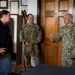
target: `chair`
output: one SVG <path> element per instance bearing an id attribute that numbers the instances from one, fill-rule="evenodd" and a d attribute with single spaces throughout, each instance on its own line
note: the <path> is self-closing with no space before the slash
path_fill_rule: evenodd
<path id="1" fill-rule="evenodd" d="M 3 58 L 5 59 L 1 59 L 0 62 L 0 75 L 11 75 L 11 71 L 10 66 L 9 58 Z"/>

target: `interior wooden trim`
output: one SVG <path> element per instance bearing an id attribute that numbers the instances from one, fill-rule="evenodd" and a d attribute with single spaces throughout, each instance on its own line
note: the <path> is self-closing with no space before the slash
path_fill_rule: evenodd
<path id="1" fill-rule="evenodd" d="M 73 0 L 73 22 L 75 25 L 75 0 Z"/>
<path id="2" fill-rule="evenodd" d="M 41 1 L 39 0 L 37 0 L 37 24 L 40 25 L 40 21 L 41 11 Z"/>

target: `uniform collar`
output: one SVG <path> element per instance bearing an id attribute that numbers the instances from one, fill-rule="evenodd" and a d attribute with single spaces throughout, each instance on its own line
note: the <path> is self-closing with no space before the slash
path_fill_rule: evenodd
<path id="1" fill-rule="evenodd" d="M 66 28 L 70 28 L 74 26 L 74 24 L 69 25 L 71 26 L 66 26 Z"/>

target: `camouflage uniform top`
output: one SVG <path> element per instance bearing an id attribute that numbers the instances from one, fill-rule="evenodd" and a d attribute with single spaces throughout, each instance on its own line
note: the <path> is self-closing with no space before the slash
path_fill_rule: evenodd
<path id="1" fill-rule="evenodd" d="M 39 43 L 41 40 L 41 31 L 40 27 L 36 24 L 34 23 L 32 26 L 28 25 L 28 22 L 26 25 L 22 26 L 22 30 L 20 32 L 21 36 L 20 37 L 20 41 L 22 42 L 26 42 L 26 41 L 30 42 L 35 41 L 35 43 Z"/>
<path id="2" fill-rule="evenodd" d="M 70 62 L 71 60 L 72 62 L 71 57 L 74 56 L 75 56 L 75 25 L 72 24 L 71 26 L 67 27 L 66 25 L 59 29 L 58 35 L 53 39 L 53 42 L 57 42 L 62 40 L 62 50 L 63 48 L 62 53 L 62 62 L 68 62 L 67 63 L 69 66 L 69 63 L 71 67 L 72 63 L 71 61 L 71 65 Z M 66 60 L 67 61 L 65 61 L 65 60 Z M 66 63 L 64 63 L 64 64 L 65 64 Z"/>
<path id="3" fill-rule="evenodd" d="M 20 32 L 20 40 L 22 43 L 22 50 L 23 54 L 26 48 L 25 42 L 30 42 L 35 41 L 35 44 L 32 46 L 34 46 L 34 50 L 37 50 L 38 52 L 38 44 L 41 40 L 42 36 L 41 32 L 41 28 L 39 27 L 40 26 L 34 23 L 31 27 L 28 23 L 26 24 L 23 26 L 22 25 L 22 30 Z"/>

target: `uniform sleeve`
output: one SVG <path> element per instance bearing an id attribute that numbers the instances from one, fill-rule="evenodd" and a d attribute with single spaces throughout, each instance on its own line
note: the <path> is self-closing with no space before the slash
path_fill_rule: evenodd
<path id="1" fill-rule="evenodd" d="M 61 37 L 62 32 L 61 29 L 60 29 L 56 37 L 54 38 L 53 39 L 54 44 L 56 42 L 58 42 L 62 40 L 62 35 Z"/>
<path id="2" fill-rule="evenodd" d="M 39 27 L 37 31 L 35 42 L 35 43 L 39 43 L 41 41 L 42 37 L 42 31 L 40 27 Z"/>
<path id="3" fill-rule="evenodd" d="M 22 29 L 21 29 L 19 34 L 20 42 L 25 42 L 26 38 L 25 40 L 24 33 L 24 26 L 22 26 Z"/>

